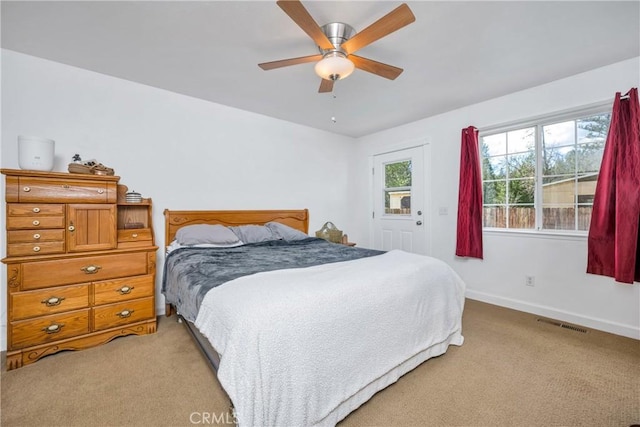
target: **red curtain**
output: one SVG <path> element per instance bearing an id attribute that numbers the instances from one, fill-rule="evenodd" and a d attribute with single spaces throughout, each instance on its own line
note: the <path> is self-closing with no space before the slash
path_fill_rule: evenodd
<path id="1" fill-rule="evenodd" d="M 474 126 L 462 129 L 460 165 L 460 174 L 458 206 L 456 255 L 463 257 L 483 258 L 482 235 L 482 176 L 480 166 L 478 139 L 478 131 Z"/>
<path id="2" fill-rule="evenodd" d="M 617 282 L 632 284 L 634 280 L 640 281 L 640 140 L 640 114 L 637 88 L 632 88 L 624 97 L 617 92 L 614 101 L 610 125 L 596 189 L 588 238 L 588 254 L 587 269 L 588 273 L 614 277 Z"/>

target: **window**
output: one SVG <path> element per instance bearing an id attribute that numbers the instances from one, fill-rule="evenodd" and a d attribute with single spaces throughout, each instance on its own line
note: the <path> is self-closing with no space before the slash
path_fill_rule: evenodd
<path id="1" fill-rule="evenodd" d="M 412 164 L 411 160 L 399 161 L 401 162 L 388 163 L 384 165 L 384 174 L 385 186 L 384 190 L 385 200 L 385 214 L 396 215 L 411 215 L 411 196 L 412 174 Z"/>
<path id="2" fill-rule="evenodd" d="M 598 175 L 611 115 L 607 107 L 600 107 L 592 111 L 566 114 L 494 131 L 480 132 L 483 182 L 483 223 L 485 228 L 532 230 L 583 231 L 588 230 Z"/>

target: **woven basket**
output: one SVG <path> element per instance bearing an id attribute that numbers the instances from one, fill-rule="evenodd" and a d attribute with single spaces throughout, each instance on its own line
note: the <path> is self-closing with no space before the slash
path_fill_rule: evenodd
<path id="1" fill-rule="evenodd" d="M 343 231 L 338 229 L 332 222 L 326 222 L 320 230 L 316 231 L 316 237 L 321 238 L 334 243 L 341 243 L 343 234 Z"/>

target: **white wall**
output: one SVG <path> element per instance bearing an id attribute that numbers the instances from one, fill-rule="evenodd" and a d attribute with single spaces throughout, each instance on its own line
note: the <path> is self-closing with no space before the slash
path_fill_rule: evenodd
<path id="1" fill-rule="evenodd" d="M 431 254 L 449 263 L 466 280 L 468 297 L 640 339 L 640 285 L 619 284 L 608 278 L 586 274 L 586 238 L 551 238 L 547 236 L 519 235 L 502 233 L 484 234 L 484 260 L 455 258 L 456 226 L 461 128 L 473 125 L 480 129 L 606 101 L 612 101 L 616 91 L 625 92 L 640 83 L 640 58 L 635 58 L 551 83 L 360 138 L 354 150 L 354 158 L 350 170 L 350 193 L 356 195 L 353 223 L 359 227 L 351 230 L 351 240 L 367 245 L 370 241 L 370 223 L 371 201 L 369 197 L 371 182 L 370 166 L 372 155 L 397 147 L 414 145 L 416 141 L 427 141 L 431 150 L 431 170 L 425 175 L 430 178 L 431 204 Z M 535 276 L 535 287 L 524 285 L 525 274 Z M 437 215 L 440 207 L 448 208 L 448 216 Z"/>
<path id="2" fill-rule="evenodd" d="M 3 168 L 18 168 L 17 135 L 30 135 L 50 138 L 56 141 L 55 171 L 66 171 L 72 155 L 79 152 L 84 159 L 94 158 L 114 169 L 124 185 L 153 199 L 156 244 L 163 246 L 164 209 L 289 209 L 309 208 L 310 212 L 310 233 L 318 230 L 328 219 L 348 231 L 347 188 L 349 145 L 353 145 L 353 139 L 228 107 L 2 49 L 2 155 L 0 163 Z M 6 349 L 6 268 L 2 264 L 0 296 L 2 316 L 1 349 Z M 157 283 L 159 287 L 164 257 L 159 249 Z M 157 300 L 159 313 L 164 311 L 163 298 Z M 2 258 L 7 254 L 2 243 Z M 3 194 L 1 211 L 5 212 Z M 5 227 L 3 214 L 0 229 Z"/>

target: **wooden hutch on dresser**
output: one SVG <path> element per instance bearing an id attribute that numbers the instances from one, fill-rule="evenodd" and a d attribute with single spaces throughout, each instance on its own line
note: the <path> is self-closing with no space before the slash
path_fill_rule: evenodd
<path id="1" fill-rule="evenodd" d="M 79 350 L 103 344 L 117 337 L 133 334 L 139 335 L 152 333 L 156 331 L 155 294 L 156 247 L 153 238 L 151 198 L 135 203 L 126 201 L 127 186 L 117 184 L 120 177 L 23 170 L 1 169 L 6 178 L 6 257 L 2 261 L 7 267 L 7 370 L 14 369 L 36 361 L 45 356 L 64 350 Z"/>

